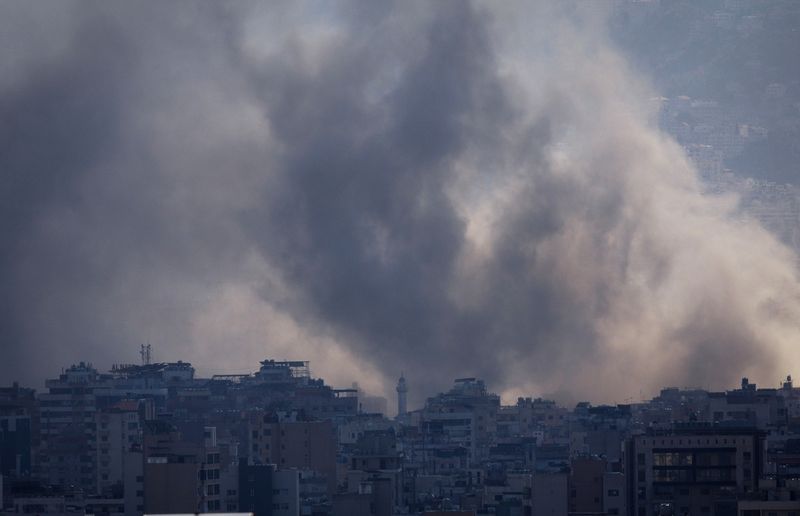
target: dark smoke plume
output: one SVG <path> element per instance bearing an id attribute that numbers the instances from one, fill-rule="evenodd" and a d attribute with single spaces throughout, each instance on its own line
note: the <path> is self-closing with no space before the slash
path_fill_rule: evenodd
<path id="1" fill-rule="evenodd" d="M 456 376 L 477 375 L 507 395 L 551 393 L 565 399 L 618 400 L 668 384 L 725 387 L 742 374 L 769 381 L 792 369 L 800 303 L 794 256 L 756 223 L 732 221 L 737 199 L 702 196 L 694 171 L 677 145 L 655 129 L 649 107 L 650 88 L 631 72 L 603 35 L 603 14 L 554 5 L 472 4 L 461 2 L 317 5 L 254 5 L 215 3 L 59 4 L 59 13 L 24 1 L 0 6 L 3 77 L 0 81 L 0 230 L 2 375 L 34 382 L 75 360 L 134 361 L 138 344 L 150 339 L 160 360 L 190 359 L 204 372 L 252 370 L 262 357 L 310 358 L 315 373 L 342 385 L 356 379 L 369 390 L 390 393 L 393 379 L 404 369 L 418 401 Z"/>

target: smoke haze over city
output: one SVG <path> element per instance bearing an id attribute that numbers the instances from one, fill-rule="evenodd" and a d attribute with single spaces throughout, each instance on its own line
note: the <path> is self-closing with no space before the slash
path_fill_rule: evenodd
<path id="1" fill-rule="evenodd" d="M 139 344 L 151 342 L 156 360 L 188 360 L 202 372 L 251 372 L 265 358 L 310 360 L 315 374 L 340 387 L 356 381 L 368 392 L 389 397 L 402 370 L 409 382 L 412 407 L 464 374 L 481 378 L 506 399 L 540 394 L 562 400 L 624 401 L 669 385 L 724 388 L 744 375 L 770 386 L 799 367 L 800 289 L 794 245 L 742 207 L 742 189 L 711 188 L 684 145 L 659 122 L 664 98 L 683 94 L 636 50 L 635 31 L 619 32 L 620 16 L 612 2 L 193 3 L 6 2 L 0 4 L 0 244 L 0 377 L 37 385 L 69 363 L 87 360 L 102 368 L 138 360 Z M 767 95 L 790 98 L 800 89 L 796 59 L 784 47 L 768 47 L 787 79 L 766 79 Z M 797 181 L 783 162 L 773 161 L 768 180 Z M 755 145 L 736 162 L 747 177 L 754 176 Z M 740 102 L 743 90 L 733 88 L 721 102 Z M 709 41 L 703 49 L 710 53 L 725 41 Z M 797 142 L 785 123 L 784 140 Z"/>

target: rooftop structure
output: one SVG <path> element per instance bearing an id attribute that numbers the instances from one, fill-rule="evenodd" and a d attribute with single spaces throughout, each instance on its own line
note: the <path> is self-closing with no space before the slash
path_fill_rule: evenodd
<path id="1" fill-rule="evenodd" d="M 260 362 L 261 366 L 258 372 L 254 373 L 254 378 L 257 382 L 270 383 L 291 383 L 295 382 L 304 383 L 310 379 L 310 370 L 308 361 L 279 361 L 268 359 Z"/>

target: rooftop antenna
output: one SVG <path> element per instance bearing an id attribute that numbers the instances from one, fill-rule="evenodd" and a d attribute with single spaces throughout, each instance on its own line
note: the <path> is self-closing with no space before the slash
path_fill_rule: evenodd
<path id="1" fill-rule="evenodd" d="M 151 365 L 152 361 L 152 348 L 150 343 L 145 344 L 141 344 L 140 353 L 142 365 Z"/>

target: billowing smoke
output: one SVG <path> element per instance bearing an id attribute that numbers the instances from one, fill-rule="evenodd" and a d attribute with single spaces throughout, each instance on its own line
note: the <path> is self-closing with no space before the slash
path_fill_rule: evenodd
<path id="1" fill-rule="evenodd" d="M 35 382 L 76 360 L 93 360 L 100 365 L 135 360 L 139 343 L 152 341 L 158 360 L 190 360 L 204 372 L 251 370 L 264 357 L 310 359 L 314 373 L 341 385 L 356 380 L 370 391 L 390 393 L 395 376 L 405 370 L 416 401 L 460 376 L 477 375 L 508 396 L 554 394 L 563 399 L 621 400 L 668 384 L 728 387 L 741 375 L 772 382 L 795 366 L 794 340 L 800 320 L 800 292 L 793 254 L 760 226 L 737 215 L 737 198 L 703 196 L 696 175 L 680 148 L 656 129 L 648 101 L 654 91 L 630 71 L 603 33 L 603 13 L 558 4 L 486 5 L 460 2 L 254 5 L 181 3 L 39 5 L 6 1 L 0 8 L 0 231 L 0 332 L 2 377 Z"/>

